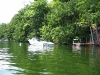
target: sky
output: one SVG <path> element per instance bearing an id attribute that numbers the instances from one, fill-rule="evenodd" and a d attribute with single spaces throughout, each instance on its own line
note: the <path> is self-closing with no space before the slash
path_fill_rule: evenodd
<path id="1" fill-rule="evenodd" d="M 15 14 L 22 8 L 23 8 L 25 4 L 29 4 L 29 3 L 35 1 L 33 0 L 0 0 L 0 23 L 9 23 L 14 15 Z M 31 2 L 29 2 L 29 1 L 30 1 Z"/>
<path id="2" fill-rule="evenodd" d="M 0 24 L 3 23 L 9 23 L 14 15 L 18 13 L 17 12 L 27 4 L 30 4 L 28 3 L 35 1 L 33 0 L 0 0 Z M 50 2 L 52 0 L 47 0 Z"/>

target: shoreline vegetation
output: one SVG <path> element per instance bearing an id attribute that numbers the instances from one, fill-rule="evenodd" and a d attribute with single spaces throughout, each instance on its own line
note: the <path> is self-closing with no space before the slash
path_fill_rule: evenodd
<path id="1" fill-rule="evenodd" d="M 7 39 L 10 41 L 14 40 L 15 41 L 27 42 L 27 41 L 33 37 L 42 38 L 47 41 L 49 41 L 60 44 L 72 44 L 74 38 L 78 39 L 80 38 L 82 43 L 89 43 L 91 39 L 93 44 L 94 43 L 95 44 L 98 38 L 100 40 L 98 37 L 99 33 L 100 21 L 100 0 L 95 0 L 97 1 L 91 0 L 57 0 L 53 0 L 49 3 L 45 0 L 34 0 L 34 2 L 31 2 L 30 5 L 27 5 L 23 8 L 19 10 L 17 14 L 16 13 L 8 24 L 4 23 L 0 24 L 0 39 Z"/>

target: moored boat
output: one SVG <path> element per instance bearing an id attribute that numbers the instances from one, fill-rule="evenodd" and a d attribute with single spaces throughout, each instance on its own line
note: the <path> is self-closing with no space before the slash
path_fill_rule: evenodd
<path id="1" fill-rule="evenodd" d="M 82 41 L 79 39 L 73 39 L 73 45 L 78 46 L 82 45 L 81 44 L 80 42 Z"/>
<path id="2" fill-rule="evenodd" d="M 30 45 L 34 45 L 39 46 L 39 45 L 44 46 L 51 46 L 55 44 L 53 42 L 49 42 L 36 39 L 37 38 L 33 38 L 28 40 Z"/>

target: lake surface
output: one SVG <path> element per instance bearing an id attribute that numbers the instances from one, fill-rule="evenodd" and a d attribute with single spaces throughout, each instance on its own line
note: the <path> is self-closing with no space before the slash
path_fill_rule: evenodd
<path id="1" fill-rule="evenodd" d="M 54 47 L 46 48 L 45 47 L 43 51 L 41 47 L 35 47 L 26 43 L 7 42 L 1 42 L 0 45 L 0 75 L 100 75 L 100 47 L 98 46 L 85 46 L 77 47 L 70 45 L 54 45 Z"/>

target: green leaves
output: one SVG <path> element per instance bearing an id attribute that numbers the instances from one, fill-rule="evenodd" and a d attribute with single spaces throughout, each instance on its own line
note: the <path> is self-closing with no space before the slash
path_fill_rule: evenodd
<path id="1" fill-rule="evenodd" d="M 99 25 L 100 21 L 100 1 L 98 0 L 94 1 L 94 0 L 59 0 L 54 0 L 50 3 L 47 3 L 47 0 L 34 0 L 30 5 L 26 5 L 24 8 L 19 10 L 18 14 L 15 14 L 12 19 L 11 22 L 6 25 L 2 24 L 2 26 L 0 26 L 0 38 L 3 39 L 7 39 L 7 38 L 11 40 L 22 41 L 27 41 L 27 39 L 34 37 L 41 37 L 45 40 L 50 41 L 52 41 L 56 43 L 71 43 L 72 39 L 76 37 L 80 37 L 84 39 L 86 34 L 88 38 L 89 33 L 86 33 L 90 31 L 89 30 L 88 26 L 95 23 L 96 21 Z M 79 24 L 82 23 L 84 24 Z"/>

